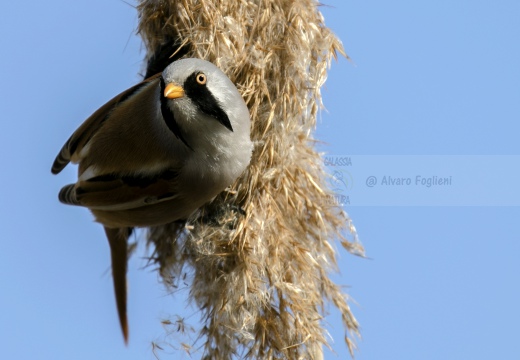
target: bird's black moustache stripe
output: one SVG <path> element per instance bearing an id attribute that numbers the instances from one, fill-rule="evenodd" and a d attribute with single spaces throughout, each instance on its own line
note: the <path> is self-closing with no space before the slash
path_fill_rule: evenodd
<path id="1" fill-rule="evenodd" d="M 200 72 L 194 72 L 186 79 L 183 86 L 185 93 L 196 105 L 201 111 L 216 119 L 229 130 L 233 132 L 233 129 L 229 119 L 226 113 L 219 102 L 204 83 L 204 85 L 198 83 L 196 79 Z"/>
<path id="2" fill-rule="evenodd" d="M 168 99 L 164 97 L 164 92 L 166 85 L 164 80 L 161 75 L 160 82 L 160 95 L 161 111 L 163 118 L 165 122 L 168 127 L 177 138 L 183 142 L 186 146 L 192 150 L 192 148 L 186 141 L 182 135 L 181 129 L 176 121 L 174 117 L 173 111 L 171 109 L 168 105 Z"/>

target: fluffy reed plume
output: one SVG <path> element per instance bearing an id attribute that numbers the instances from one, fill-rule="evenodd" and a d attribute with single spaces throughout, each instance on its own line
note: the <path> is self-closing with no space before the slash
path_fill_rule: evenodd
<path id="1" fill-rule="evenodd" d="M 200 350 L 206 359 L 228 359 L 233 357 L 261 359 L 322 359 L 322 348 L 327 342 L 323 321 L 324 306 L 328 301 L 340 310 L 346 330 L 345 340 L 350 352 L 354 347 L 352 337 L 358 334 L 358 325 L 347 303 L 347 297 L 327 274 L 335 268 L 335 249 L 332 243 L 337 239 L 351 253 L 363 254 L 350 219 L 341 209 L 327 202 L 329 194 L 323 162 L 316 150 L 312 135 L 321 101 L 320 88 L 324 83 L 331 58 L 343 52 L 340 42 L 325 25 L 316 0 L 139 0 L 139 30 L 148 52 L 147 75 L 160 71 L 171 61 L 180 57 L 199 57 L 215 63 L 231 78 L 243 95 L 252 115 L 252 137 L 256 144 L 249 169 L 234 185 L 184 224 L 177 223 L 150 229 L 148 239 L 155 247 L 154 258 L 167 285 L 175 286 L 182 277 L 189 273 L 191 301 L 202 311 L 203 324 L 199 333 Z"/>

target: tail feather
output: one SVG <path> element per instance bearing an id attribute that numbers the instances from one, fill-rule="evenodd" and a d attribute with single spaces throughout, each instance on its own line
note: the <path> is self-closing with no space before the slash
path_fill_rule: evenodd
<path id="1" fill-rule="evenodd" d="M 111 253 L 112 272 L 116 302 L 120 324 L 122 331 L 125 343 L 128 343 L 128 332 L 129 334 L 127 315 L 127 289 L 126 278 L 128 254 L 128 246 L 127 241 L 132 232 L 132 228 L 109 228 L 105 227 L 105 232 L 109 242 Z"/>

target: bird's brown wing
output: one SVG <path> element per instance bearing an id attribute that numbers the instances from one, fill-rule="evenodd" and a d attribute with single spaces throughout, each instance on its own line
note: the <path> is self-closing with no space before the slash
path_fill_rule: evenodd
<path id="1" fill-rule="evenodd" d="M 145 86 L 159 79 L 162 74 L 159 73 L 146 79 L 140 83 L 122 92 L 107 102 L 91 115 L 71 136 L 64 145 L 55 159 L 51 169 L 52 174 L 58 174 L 71 160 L 75 153 L 80 153 L 83 148 L 98 130 L 111 112 L 119 105 Z"/>
<path id="2" fill-rule="evenodd" d="M 177 194 L 176 179 L 178 175 L 178 170 L 170 168 L 161 172 L 152 175 L 142 176 L 119 176 L 115 174 L 98 176 L 63 187 L 59 195 L 59 200 L 63 203 L 73 205 L 79 205 L 87 207 L 91 209 L 106 210 L 120 210 L 129 209 L 152 204 L 174 198 Z"/>

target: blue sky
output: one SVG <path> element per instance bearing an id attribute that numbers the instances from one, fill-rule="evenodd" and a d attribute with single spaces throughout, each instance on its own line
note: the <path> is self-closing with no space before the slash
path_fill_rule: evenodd
<path id="1" fill-rule="evenodd" d="M 482 169 L 493 168 L 492 182 L 482 186 L 476 173 L 474 183 L 466 183 L 476 198 L 483 198 L 479 206 L 447 201 L 450 206 L 436 206 L 425 193 L 417 193 L 420 205 L 357 206 L 355 201 L 345 207 L 355 224 L 369 260 L 352 256 L 339 249 L 340 274 L 333 276 L 356 301 L 351 305 L 361 324 L 363 338 L 358 344 L 357 359 L 520 359 L 518 345 L 520 314 L 520 270 L 519 201 L 510 206 L 494 206 L 489 196 L 496 188 L 518 200 L 519 157 L 504 163 L 502 155 L 520 155 L 518 141 L 520 113 L 520 3 L 515 1 L 439 1 L 435 2 L 330 0 L 322 9 L 327 23 L 342 40 L 353 61 L 342 59 L 333 64 L 323 94 L 327 110 L 321 114 L 316 136 L 327 144 L 319 147 L 331 155 L 393 155 L 397 157 L 408 155 L 493 155 L 508 167 L 503 171 L 483 161 Z M 0 19 L 2 56 L 0 60 L 1 162 L 3 168 L 0 216 L 3 233 L 0 250 L 0 359 L 152 359 L 151 342 L 165 340 L 160 320 L 174 313 L 194 314 L 184 301 L 186 290 L 169 296 L 154 271 L 146 266 L 144 246 L 129 264 L 131 344 L 125 347 L 119 330 L 110 276 L 108 247 L 101 227 L 93 222 L 88 211 L 59 204 L 56 196 L 61 186 L 74 180 L 75 170 L 71 167 L 58 176 L 50 176 L 50 165 L 61 145 L 86 117 L 109 98 L 138 81 L 144 54 L 139 39 L 133 34 L 138 20 L 134 9 L 122 1 L 88 0 L 4 3 Z M 346 358 L 342 327 L 333 308 L 328 328 L 335 342 L 326 359 Z M 440 170 L 465 172 L 464 159 Z M 396 161 L 395 175 L 411 170 Z M 474 165 L 464 173 L 471 179 Z M 196 324 L 196 313 L 188 319 Z"/>

